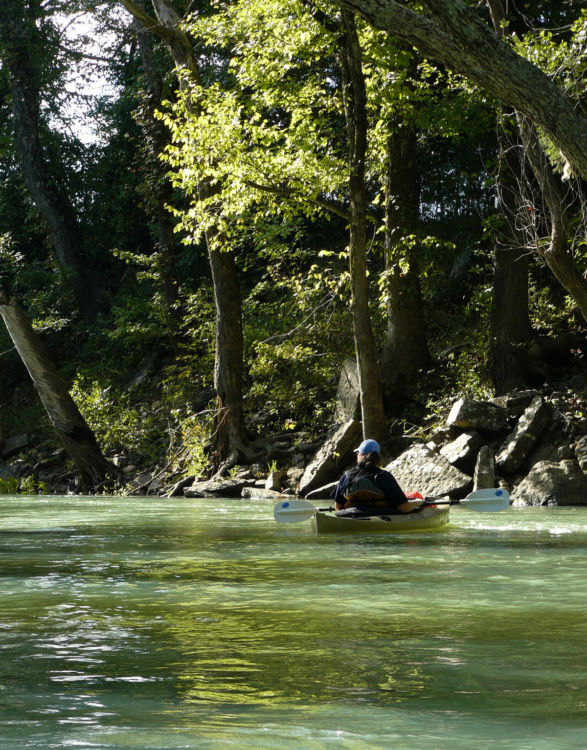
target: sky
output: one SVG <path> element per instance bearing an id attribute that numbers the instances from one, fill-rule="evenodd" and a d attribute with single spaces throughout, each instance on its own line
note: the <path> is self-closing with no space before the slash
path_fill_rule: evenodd
<path id="1" fill-rule="evenodd" d="M 88 57 L 80 65 L 72 66 L 66 76 L 64 104 L 62 110 L 65 116 L 64 121 L 54 121 L 55 127 L 59 130 L 67 130 L 75 135 L 85 144 L 100 142 L 99 124 L 90 114 L 91 102 L 100 97 L 115 98 L 118 92 L 116 87 L 107 79 L 106 72 L 107 63 L 100 60 L 107 54 L 105 51 L 113 39 L 111 32 L 103 29 L 92 14 L 84 13 L 73 16 L 57 15 L 54 20 L 64 35 L 66 44 L 71 44 L 85 35 L 91 40 L 84 48 L 84 52 Z"/>

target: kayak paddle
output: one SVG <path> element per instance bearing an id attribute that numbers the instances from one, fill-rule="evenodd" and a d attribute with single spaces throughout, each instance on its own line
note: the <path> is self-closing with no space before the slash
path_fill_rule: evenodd
<path id="1" fill-rule="evenodd" d="M 478 512 L 497 512 L 505 510 L 510 505 L 510 497 L 507 490 L 499 488 L 483 489 L 470 493 L 466 498 L 459 500 L 436 501 L 431 499 L 425 503 L 431 505 L 462 505 Z M 274 519 L 281 523 L 296 523 L 310 518 L 317 512 L 333 511 L 334 507 L 318 508 L 308 501 L 301 499 L 293 499 L 286 501 L 280 501 L 274 507 Z"/>

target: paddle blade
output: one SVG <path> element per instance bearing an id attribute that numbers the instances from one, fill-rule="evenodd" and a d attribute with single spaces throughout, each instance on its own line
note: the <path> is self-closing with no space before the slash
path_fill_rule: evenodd
<path id="1" fill-rule="evenodd" d="M 500 488 L 493 488 L 491 489 L 481 489 L 469 494 L 465 499 L 460 500 L 458 504 L 466 506 L 472 510 L 480 512 L 499 512 L 508 508 L 510 504 L 510 496 L 507 490 Z"/>
<path id="2" fill-rule="evenodd" d="M 302 500 L 279 501 L 274 507 L 274 518 L 277 522 L 284 523 L 294 523 L 303 521 L 309 519 L 316 513 L 317 509 L 314 505 L 307 501 Z"/>

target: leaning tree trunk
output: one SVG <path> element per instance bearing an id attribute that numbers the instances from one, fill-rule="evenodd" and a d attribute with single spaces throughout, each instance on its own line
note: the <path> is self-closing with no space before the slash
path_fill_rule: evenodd
<path id="1" fill-rule="evenodd" d="M 55 429 L 58 439 L 76 466 L 80 474 L 83 487 L 89 489 L 104 483 L 107 479 L 116 476 L 117 470 L 103 455 L 91 430 L 88 426 L 71 397 L 60 375 L 24 313 L 13 303 L 8 303 L 4 297 L 0 294 L 0 312 L 10 336 L 19 354 L 31 377 L 41 400 Z"/>
<path id="2" fill-rule="evenodd" d="M 541 145 L 534 125 L 523 115 L 516 113 L 525 153 L 541 191 L 544 204 L 542 212 L 550 221 L 550 237 L 548 243 L 537 242 L 535 250 L 576 303 L 583 317 L 587 322 L 587 280 L 573 257 L 578 248 L 572 246 L 569 240 L 570 235 L 569 196 L 565 194 L 563 183 L 559 175 L 555 174 Z M 583 205 L 584 219 L 587 209 Z"/>
<path id="3" fill-rule="evenodd" d="M 486 24 L 476 10 L 463 0 L 420 0 L 426 15 L 415 12 L 404 4 L 394 0 L 331 0 L 335 5 L 358 13 L 374 26 L 415 47 L 426 57 L 446 65 L 450 69 L 469 78 L 501 101 L 530 117 L 533 122 L 541 127 L 577 172 L 587 180 L 587 120 L 554 82 L 536 66 L 519 55 Z"/>
<path id="4" fill-rule="evenodd" d="M 388 415 L 399 413 L 405 399 L 413 390 L 416 373 L 428 363 L 429 357 L 423 311 L 419 267 L 416 255 L 416 246 L 412 240 L 416 236 L 419 217 L 419 187 L 416 166 L 416 132 L 413 125 L 400 122 L 388 138 L 385 207 L 385 260 L 387 275 L 387 333 L 381 364 L 384 399 Z"/>
<path id="5" fill-rule="evenodd" d="M 351 298 L 355 345 L 360 391 L 363 436 L 379 439 L 384 438 L 387 430 L 377 364 L 377 352 L 371 322 L 368 284 L 366 270 L 366 223 L 367 205 L 365 179 L 365 159 L 367 144 L 366 90 L 362 67 L 361 51 L 353 14 L 346 12 L 342 14 L 344 29 L 342 59 L 343 99 L 349 146 L 350 168 L 349 188 L 350 192 L 350 214 L 349 260 L 351 283 Z"/>

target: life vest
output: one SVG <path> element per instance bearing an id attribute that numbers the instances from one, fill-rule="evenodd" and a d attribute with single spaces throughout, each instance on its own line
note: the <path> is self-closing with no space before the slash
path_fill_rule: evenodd
<path id="1" fill-rule="evenodd" d="M 386 494 L 377 486 L 371 474 L 367 472 L 361 467 L 356 467 L 347 472 L 347 487 L 344 493 L 347 503 L 346 507 L 350 507 L 363 504 L 378 505 L 386 505 Z"/>

